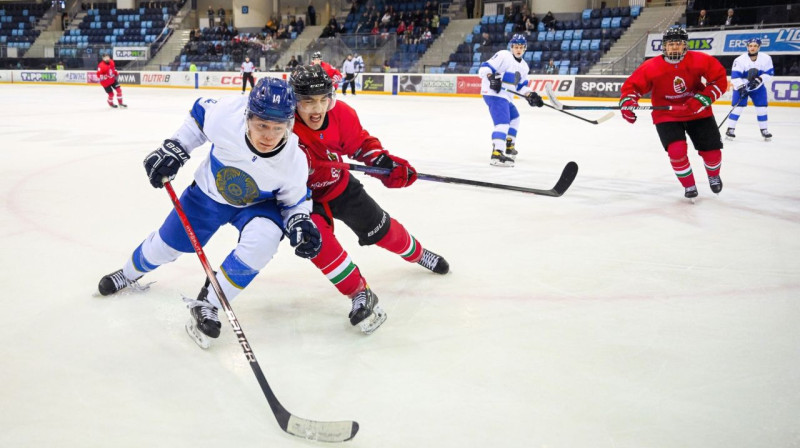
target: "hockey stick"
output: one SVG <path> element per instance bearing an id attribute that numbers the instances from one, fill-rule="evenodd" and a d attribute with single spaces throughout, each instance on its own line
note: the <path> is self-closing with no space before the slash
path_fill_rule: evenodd
<path id="1" fill-rule="evenodd" d="M 741 106 L 742 105 L 742 101 L 743 99 L 745 104 L 747 103 L 747 99 L 749 95 L 749 91 L 746 91 L 746 94 L 742 96 L 737 104 L 733 106 L 720 123 L 718 127 L 720 130 L 724 123 L 729 117 L 736 108 Z"/>
<path id="2" fill-rule="evenodd" d="M 560 109 L 560 108 L 552 106 L 549 104 L 545 103 L 542 105 L 557 111 L 589 123 L 596 125 L 606 121 L 613 117 L 613 113 L 609 113 L 603 116 L 596 120 L 592 120 L 570 113 Z M 505 89 L 509 92 L 516 95 L 521 97 L 525 97 L 525 95 L 517 91 L 509 89 Z"/>
<path id="3" fill-rule="evenodd" d="M 549 190 L 537 189 L 478 181 L 435 175 L 421 173 L 417 173 L 417 178 L 423 180 L 447 183 L 468 185 L 491 188 L 515 191 L 553 197 L 560 197 L 565 193 L 575 179 L 578 171 L 578 166 L 576 162 L 570 161 L 564 168 L 555 186 Z M 392 169 L 339 162 L 325 163 L 336 168 L 345 169 L 362 172 L 375 175 L 388 175 Z"/>
<path id="4" fill-rule="evenodd" d="M 555 109 L 560 110 L 627 110 L 631 111 L 640 110 L 683 110 L 687 108 L 683 105 L 671 106 L 637 106 L 633 107 L 629 106 L 577 106 L 565 105 L 557 100 L 549 84 L 545 84 L 544 88 Z"/>
<path id="5" fill-rule="evenodd" d="M 284 408 L 271 389 L 246 337 L 225 295 L 220 286 L 204 252 L 171 184 L 165 177 L 164 185 L 173 203 L 175 210 L 200 261 L 211 284 L 215 291 L 242 348 L 275 417 L 281 429 L 290 434 L 305 439 L 324 442 L 342 442 L 350 440 L 355 436 L 359 429 L 358 423 L 354 421 L 324 422 L 308 420 L 293 415 Z"/>

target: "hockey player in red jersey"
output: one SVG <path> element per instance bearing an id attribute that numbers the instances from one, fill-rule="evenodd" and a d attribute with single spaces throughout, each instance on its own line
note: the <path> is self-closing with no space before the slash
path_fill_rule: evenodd
<path id="1" fill-rule="evenodd" d="M 698 194 L 688 156 L 687 133 L 704 162 L 711 190 L 717 194 L 723 189 L 720 177 L 722 140 L 711 107 L 712 103 L 721 97 L 727 88 L 726 71 L 717 59 L 703 53 L 687 50 L 688 33 L 681 27 L 673 26 L 664 32 L 662 42 L 663 55 L 646 61 L 632 73 L 621 88 L 620 106 L 637 107 L 639 97 L 651 92 L 652 106 L 674 106 L 673 110 L 653 110 L 652 117 L 662 144 L 668 155 L 674 171 L 685 190 L 685 197 L 692 199 Z M 621 110 L 623 118 L 633 124 L 637 118 L 633 110 Z"/>
<path id="2" fill-rule="evenodd" d="M 97 74 L 101 84 L 108 95 L 107 101 L 109 106 L 113 108 L 118 108 L 114 103 L 114 91 L 116 91 L 117 99 L 119 106 L 125 108 L 128 106 L 123 102 L 123 97 L 121 89 L 117 81 L 118 72 L 117 72 L 114 61 L 111 58 L 109 54 L 105 53 L 102 57 L 102 59 L 98 65 Z"/>
<path id="3" fill-rule="evenodd" d="M 326 62 L 322 61 L 321 53 L 318 51 L 313 54 L 311 60 L 311 65 L 318 65 L 322 67 L 330 79 L 332 80 L 334 89 L 338 89 L 339 82 L 344 78 L 341 72 Z"/>
<path id="4" fill-rule="evenodd" d="M 409 162 L 386 151 L 379 140 L 363 129 L 355 111 L 343 102 L 336 102 L 335 93 L 331 80 L 319 65 L 297 67 L 289 79 L 297 97 L 297 119 L 293 128 L 309 160 L 309 173 L 308 186 L 312 192 L 313 205 L 312 220 L 320 231 L 322 246 L 320 253 L 311 260 L 341 293 L 352 299 L 352 309 L 349 315 L 351 325 L 359 325 L 362 331 L 368 334 L 375 330 L 387 317 L 377 304 L 379 300 L 367 284 L 358 267 L 334 236 L 333 218 L 340 220 L 358 236 L 360 245 L 376 245 L 399 255 L 406 261 L 418 264 L 438 274 L 449 273 L 449 265 L 444 258 L 426 249 L 396 220 L 388 215 L 367 193 L 361 183 L 346 170 L 341 169 L 342 158 L 346 156 L 371 166 L 392 169 L 389 175 L 378 177 L 387 188 L 400 188 L 410 186 L 416 179 L 416 172 Z"/>

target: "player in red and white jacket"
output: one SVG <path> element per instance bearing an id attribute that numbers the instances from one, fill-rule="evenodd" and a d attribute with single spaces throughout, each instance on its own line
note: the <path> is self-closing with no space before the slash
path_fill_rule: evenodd
<path id="1" fill-rule="evenodd" d="M 319 230 L 322 240 L 322 248 L 312 261 L 341 293 L 352 299 L 352 309 L 349 315 L 351 325 L 359 325 L 362 331 L 368 334 L 375 330 L 387 317 L 377 304 L 379 300 L 367 284 L 360 271 L 334 235 L 333 219 L 340 220 L 358 236 L 360 245 L 376 245 L 399 255 L 408 262 L 417 263 L 438 274 L 447 274 L 450 266 L 444 258 L 426 249 L 396 220 L 388 215 L 365 190 L 363 185 L 345 169 L 342 160 L 345 156 L 373 167 L 386 168 L 390 174 L 376 175 L 387 188 L 400 188 L 410 186 L 417 178 L 416 172 L 409 162 L 386 151 L 379 140 L 363 129 L 358 116 L 352 108 L 343 102 L 337 102 L 332 82 L 320 65 L 297 66 L 290 79 L 298 101 L 294 129 L 309 160 L 309 176 L 308 183 L 314 203 L 311 218 Z"/>
<path id="2" fill-rule="evenodd" d="M 114 103 L 114 91 L 116 91 L 117 99 L 119 106 L 125 108 L 128 106 L 123 102 L 122 90 L 117 81 L 118 72 L 117 72 L 114 61 L 111 58 L 109 54 L 106 53 L 102 55 L 102 60 L 99 62 L 96 74 L 100 81 L 100 83 L 103 87 L 108 95 L 107 101 L 109 106 L 113 108 L 118 108 Z"/>
<path id="3" fill-rule="evenodd" d="M 639 98 L 651 91 L 652 106 L 673 106 L 672 110 L 653 110 L 652 118 L 663 146 L 667 153 L 674 171 L 685 190 L 685 197 L 692 199 L 698 195 L 688 155 L 687 134 L 704 162 L 711 189 L 715 193 L 722 191 L 722 182 L 720 178 L 722 140 L 710 105 L 722 96 L 727 88 L 726 71 L 717 59 L 703 53 L 687 50 L 688 33 L 681 27 L 669 27 L 662 36 L 663 55 L 646 61 L 632 73 L 621 88 L 620 106 L 637 107 Z M 621 110 L 623 118 L 632 124 L 637 120 L 633 110 Z"/>
<path id="4" fill-rule="evenodd" d="M 333 88 L 338 89 L 339 82 L 343 79 L 343 75 L 340 71 L 329 64 L 329 63 L 322 61 L 321 54 L 318 50 L 317 52 L 313 53 L 311 60 L 311 65 L 320 65 L 324 70 L 333 83 Z"/>

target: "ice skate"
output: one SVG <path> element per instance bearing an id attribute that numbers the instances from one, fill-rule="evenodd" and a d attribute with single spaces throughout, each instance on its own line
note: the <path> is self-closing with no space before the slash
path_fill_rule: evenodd
<path id="1" fill-rule="evenodd" d="M 417 263 L 422 266 L 438 274 L 447 274 L 449 271 L 449 265 L 447 261 L 441 256 L 426 249 L 423 249 L 422 257 L 420 259 Z"/>
<path id="2" fill-rule="evenodd" d="M 772 134 L 766 129 L 761 129 L 761 134 L 764 139 L 768 142 L 771 141 L 772 137 Z"/>
<path id="3" fill-rule="evenodd" d="M 219 337 L 221 329 L 221 324 L 218 317 L 218 309 L 207 300 L 208 288 L 211 283 L 207 279 L 205 284 L 198 295 L 197 300 L 186 297 L 183 297 L 183 301 L 187 303 L 187 306 L 190 310 L 190 317 L 184 327 L 189 335 L 201 348 L 205 349 L 209 348 L 211 343 L 210 339 Z"/>
<path id="4" fill-rule="evenodd" d="M 112 108 L 117 108 L 118 106 L 112 103 L 108 103 L 108 105 Z"/>
<path id="5" fill-rule="evenodd" d="M 506 146 L 505 155 L 509 158 L 515 161 L 516 157 L 518 153 L 515 148 L 515 143 L 510 139 L 506 139 Z"/>
<path id="6" fill-rule="evenodd" d="M 693 204 L 695 201 L 695 199 L 698 195 L 697 187 L 695 185 L 691 185 L 693 186 L 685 187 L 685 197 L 688 198 Z"/>
<path id="7" fill-rule="evenodd" d="M 510 158 L 505 155 L 499 150 L 493 150 L 491 157 L 490 164 L 494 166 L 505 167 L 514 167 L 514 159 Z"/>
<path id="8" fill-rule="evenodd" d="M 735 135 L 735 129 L 730 127 L 728 128 L 727 129 L 725 135 L 726 136 L 726 140 L 734 140 L 736 136 Z"/>
<path id="9" fill-rule="evenodd" d="M 710 187 L 713 193 L 718 194 L 720 193 L 723 187 L 723 185 L 720 176 L 711 176 L 710 178 L 709 176 L 709 181 Z"/>
<path id="10" fill-rule="evenodd" d="M 137 280 L 130 280 L 124 275 L 122 269 L 120 269 L 101 278 L 98 287 L 99 293 L 103 296 L 107 296 L 115 293 L 125 288 L 129 287 L 134 291 L 146 291 L 151 283 L 144 285 L 140 285 Z"/>
<path id="11" fill-rule="evenodd" d="M 386 319 L 387 315 L 378 304 L 378 297 L 371 290 L 367 284 L 362 289 L 350 296 L 352 300 L 352 308 L 349 314 L 350 323 L 354 326 L 358 325 L 361 331 L 366 334 L 370 334 L 379 328 Z"/>
<path id="12" fill-rule="evenodd" d="M 126 108 L 128 107 L 127 104 L 121 103 L 119 103 L 119 107 L 122 108 Z"/>

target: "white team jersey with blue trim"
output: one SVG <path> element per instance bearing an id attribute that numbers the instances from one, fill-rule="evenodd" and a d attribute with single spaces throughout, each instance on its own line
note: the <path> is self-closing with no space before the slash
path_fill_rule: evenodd
<path id="1" fill-rule="evenodd" d="M 766 85 L 770 79 L 774 76 L 774 69 L 772 60 L 770 56 L 764 53 L 759 52 L 755 61 L 752 61 L 748 53 L 741 55 L 734 60 L 731 73 L 731 80 L 734 90 L 748 83 L 747 75 L 749 70 L 753 68 L 758 69 L 758 74 L 762 79 L 763 84 Z"/>
<path id="2" fill-rule="evenodd" d="M 487 61 L 481 64 L 478 74 L 481 78 L 481 94 L 485 96 L 496 96 L 505 98 L 511 102 L 512 96 L 505 89 L 512 89 L 524 94 L 528 94 L 531 90 L 528 86 L 527 76 L 529 72 L 529 68 L 526 62 L 521 59 L 518 61 L 509 50 L 501 50 L 494 55 Z M 498 73 L 502 74 L 503 88 L 499 94 L 491 89 L 487 75 Z"/>
<path id="3" fill-rule="evenodd" d="M 251 151 L 246 142 L 246 127 L 245 110 L 249 99 L 245 96 L 217 99 L 201 98 L 196 101 L 185 122 L 172 138 L 179 141 L 189 153 L 209 140 L 213 144 L 209 155 L 196 170 L 194 178 L 199 188 L 212 199 L 219 203 L 242 207 L 272 199 L 276 200 L 286 223 L 289 217 L 297 213 L 311 214 L 311 203 L 307 187 L 308 165 L 306 155 L 298 148 L 298 137 L 291 132 L 285 146 L 279 153 L 271 157 L 262 157 Z"/>

